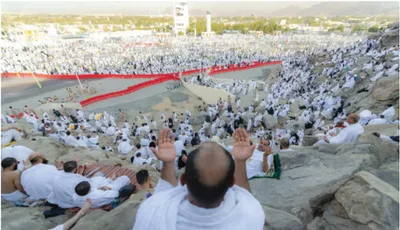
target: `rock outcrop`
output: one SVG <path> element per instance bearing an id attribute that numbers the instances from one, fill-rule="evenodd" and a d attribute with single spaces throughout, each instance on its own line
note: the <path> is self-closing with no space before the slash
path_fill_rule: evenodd
<path id="1" fill-rule="evenodd" d="M 391 185 L 385 182 L 368 172 L 363 171 L 356 174 L 336 191 L 334 198 L 329 204 L 322 216 L 315 219 L 307 226 L 307 230 L 326 229 L 383 229 L 387 230 L 392 229 L 398 229 L 399 225 L 398 217 L 399 215 L 399 199 L 398 197 L 399 191 Z"/>

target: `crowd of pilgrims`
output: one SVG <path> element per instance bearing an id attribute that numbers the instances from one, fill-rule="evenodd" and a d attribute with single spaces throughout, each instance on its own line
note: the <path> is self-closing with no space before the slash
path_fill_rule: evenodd
<path id="1" fill-rule="evenodd" d="M 166 41 L 164 47 L 156 46 L 138 47 L 134 44 L 149 40 L 153 41 L 154 37 L 102 39 L 90 39 L 72 42 L 49 41 L 44 44 L 38 44 L 2 47 L 1 68 L 2 73 L 11 73 L 32 72 L 38 74 L 151 74 L 173 73 L 202 68 L 209 68 L 213 66 L 222 66 L 226 68 L 230 65 L 247 65 L 256 61 L 260 62 L 278 60 L 284 55 L 291 55 L 305 43 L 313 43 L 313 48 L 328 46 L 338 42 L 352 42 L 355 38 L 345 40 L 341 37 L 313 36 L 289 36 L 257 38 L 249 35 L 237 35 L 233 37 L 217 36 L 206 40 L 188 37 L 183 39 L 176 38 Z"/>
<path id="2" fill-rule="evenodd" d="M 101 149 L 118 154 L 120 158 L 138 165 L 148 164 L 157 169 L 162 169 L 163 163 L 157 161 L 158 130 L 169 129 L 175 136 L 173 143 L 176 153 L 174 162 L 176 170 L 184 168 L 188 158 L 188 149 L 209 141 L 216 142 L 232 154 L 233 146 L 225 146 L 224 140 L 232 136 L 237 129 L 243 127 L 253 140 L 260 140 L 255 151 L 246 164 L 247 177 L 261 176 L 274 166 L 273 154 L 261 152 L 268 146 L 278 151 L 295 152 L 289 145 L 301 145 L 305 130 L 301 128 L 291 129 L 283 128 L 286 120 L 295 120 L 303 123 L 306 130 L 312 128 L 316 133 L 322 133 L 323 139 L 315 144 L 332 143 L 339 144 L 354 141 L 364 130 L 363 126 L 373 124 L 398 124 L 393 104 L 377 115 L 366 109 L 358 114 L 345 110 L 343 101 L 339 94 L 343 90 L 354 88 L 357 78 L 355 64 L 361 56 L 372 56 L 373 60 L 362 68 L 372 74 L 371 83 L 377 79 L 399 73 L 398 65 L 388 66 L 378 61 L 383 55 L 393 54 L 393 60 L 397 60 L 399 56 L 398 46 L 377 51 L 377 41 L 369 38 L 347 47 L 316 50 L 309 54 L 302 52 L 286 57 L 279 72 L 275 83 L 269 86 L 254 80 L 236 80 L 220 82 L 204 73 L 185 79 L 186 82 L 224 90 L 231 95 L 226 98 L 220 98 L 217 104 L 203 104 L 198 106 L 196 114 L 200 113 L 205 121 L 196 131 L 192 124 L 195 117 L 189 109 L 182 113 L 162 113 L 159 118 L 149 117 L 139 112 L 132 123 L 128 123 L 121 110 L 118 118 L 107 112 L 99 113 L 70 110 L 63 108 L 41 114 L 41 120 L 33 110 L 25 108 L 23 119 L 31 125 L 34 131 L 72 146 Z M 208 52 L 200 47 L 192 47 L 180 50 L 168 50 L 170 56 L 155 52 L 149 57 L 141 53 L 127 52 L 110 52 L 105 48 L 99 52 L 96 48 L 90 60 L 82 58 L 83 54 L 97 45 L 93 43 L 83 42 L 65 48 L 71 51 L 68 62 L 58 63 L 45 61 L 63 53 L 63 48 L 44 50 L 38 47 L 21 50 L 8 49 L 2 60 L 11 60 L 1 69 L 7 71 L 25 71 L 28 64 L 38 72 L 79 73 L 164 73 L 187 70 L 201 66 L 224 65 L 236 63 L 271 60 L 263 53 L 241 49 L 223 48 L 219 51 Z M 78 206 L 84 207 L 87 187 L 73 188 L 71 194 L 54 195 L 52 185 L 29 183 L 30 173 L 29 169 L 22 172 L 21 187 L 9 194 L 2 193 L 2 197 L 12 202 L 16 202 L 28 196 L 33 199 L 46 198 L 63 208 Z M 110 180 L 100 177 L 99 182 L 91 182 L 91 186 L 95 186 L 100 189 L 90 195 L 93 209 L 113 201 L 118 195 L 118 191 L 129 183 L 126 177 L 115 177 Z M 16 168 L 24 169 L 24 162 L 43 162 L 47 158 L 42 154 L 38 154 L 23 146 L 9 146 L 2 149 L 2 159 L 8 156 L 15 156 L 19 162 L 11 165 Z M 2 145 L 23 139 L 23 133 L 18 128 L 10 128 L 2 131 Z M 317 67 L 309 61 L 324 53 L 329 53 L 332 59 L 320 64 L 331 64 L 319 73 L 311 72 Z M 240 98 L 248 95 L 255 95 L 253 103 L 243 106 Z M 15 115 L 12 110 L 8 116 L 2 116 L 3 123 L 15 123 Z M 296 116 L 290 114 L 291 106 L 295 101 L 299 105 L 300 115 Z M 112 144 L 106 147 L 101 141 L 100 135 L 112 138 Z M 375 134 L 383 138 L 398 144 L 398 136 L 388 137 L 384 135 Z M 272 120 L 279 121 L 276 129 L 269 129 L 268 125 Z M 37 63 L 31 63 L 21 60 L 26 56 L 35 58 Z M 327 78 L 324 83 L 317 84 L 316 78 L 321 75 Z M 42 165 L 36 169 L 48 174 L 51 170 Z M 78 170 L 76 165 L 64 167 L 64 170 Z M 98 191 L 113 191 L 112 196 Z M 260 97 L 261 90 L 267 93 L 265 98 Z M 280 103 L 280 99 L 284 99 L 286 103 Z M 56 70 L 56 65 L 63 66 Z M 340 74 L 347 71 L 344 77 Z M 17 61 L 10 61 L 17 57 Z"/>

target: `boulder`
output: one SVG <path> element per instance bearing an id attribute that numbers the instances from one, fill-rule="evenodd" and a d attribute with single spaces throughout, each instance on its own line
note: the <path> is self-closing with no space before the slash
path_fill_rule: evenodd
<path id="1" fill-rule="evenodd" d="M 49 209 L 48 207 L 44 208 L 45 207 L 25 208 L 17 207 L 10 205 L 6 206 L 2 204 L 1 228 L 5 230 L 24 230 L 28 228 L 31 229 L 50 229 L 54 228 L 57 224 L 53 223 L 48 219 L 44 219 L 43 212 L 44 210 Z"/>
<path id="2" fill-rule="evenodd" d="M 399 161 L 392 161 L 381 166 L 379 169 L 371 171 L 371 173 L 380 179 L 391 185 L 397 189 L 398 191 L 399 189 Z"/>
<path id="3" fill-rule="evenodd" d="M 339 188 L 331 202 L 330 202 L 322 216 L 315 218 L 307 227 L 308 230 L 330 229 L 341 229 L 350 230 L 357 229 L 361 230 L 384 229 L 398 229 L 399 225 L 398 219 L 399 211 L 398 207 L 399 203 L 398 196 L 398 190 L 366 171 L 363 171 L 356 174 L 347 182 Z"/>
<path id="4" fill-rule="evenodd" d="M 399 98 L 399 79 L 398 75 L 394 75 L 394 76 L 380 78 L 377 82 L 374 88 L 373 87 L 372 95 L 376 100 L 381 101 L 385 101 Z"/>
<path id="5" fill-rule="evenodd" d="M 103 211 L 99 212 L 95 212 L 91 211 L 78 222 L 74 229 L 79 230 L 96 229 L 111 230 L 118 229 L 125 230 L 132 229 L 134 224 L 137 211 L 142 201 L 146 198 L 147 192 L 143 191 L 133 195 L 130 199 L 126 201 L 115 209 L 109 212 L 105 212 Z"/>
<path id="6" fill-rule="evenodd" d="M 381 37 L 380 43 L 380 47 L 381 49 L 385 47 L 386 48 L 387 48 L 391 47 L 395 45 L 399 45 L 399 30 L 398 28 L 396 29 L 390 29 L 390 31 L 384 33 Z M 394 28 L 396 27 L 395 25 Z"/>
<path id="7" fill-rule="evenodd" d="M 319 138 L 315 136 L 310 135 L 306 135 L 303 137 L 302 146 L 311 146 L 315 144 L 317 141 L 318 143 Z"/>
<path id="8" fill-rule="evenodd" d="M 306 228 L 305 227 L 301 221 L 296 217 L 289 213 L 281 210 L 275 209 L 271 207 L 267 206 L 263 206 L 264 211 L 265 215 L 266 221 L 265 227 L 269 230 L 282 230 L 293 229 L 297 229 L 301 230 Z"/>
<path id="9" fill-rule="evenodd" d="M 264 122 L 267 128 L 267 129 L 271 129 L 275 127 L 278 123 L 278 121 L 276 117 L 268 114 L 269 113 L 265 113 L 263 119 Z"/>
<path id="10" fill-rule="evenodd" d="M 390 142 L 386 140 L 383 140 L 371 134 L 365 133 L 359 136 L 357 140 L 357 145 L 361 147 L 361 144 L 370 145 L 369 150 L 365 149 L 363 150 L 365 153 L 374 154 L 378 159 L 381 164 L 385 163 L 388 159 L 393 158 L 399 158 L 399 154 L 398 145 L 395 145 Z"/>
<path id="11" fill-rule="evenodd" d="M 280 180 L 268 179 L 256 179 L 250 180 L 253 195 L 259 200 L 262 205 L 266 205 L 293 214 L 302 221 L 305 225 L 311 222 L 313 218 L 315 210 L 320 209 L 318 202 L 314 202 L 318 205 L 310 206 L 310 201 L 319 197 L 332 196 L 338 188 L 363 166 L 364 162 L 369 160 L 372 156 L 359 154 L 349 155 L 345 157 L 325 154 L 309 148 L 300 148 L 295 151 L 303 155 L 298 158 L 302 161 L 299 165 L 289 163 L 289 168 L 281 164 L 285 170 L 282 172 Z M 283 158 L 284 163 L 289 162 L 296 162 L 296 154 L 292 154 L 293 160 L 290 160 L 290 156 L 286 155 Z"/>
<path id="12" fill-rule="evenodd" d="M 305 128 L 305 123 L 302 121 L 290 120 L 289 122 L 288 120 L 284 126 L 285 129 L 297 132 L 298 129 L 300 129 L 304 130 Z"/>
<path id="13" fill-rule="evenodd" d="M 199 116 L 193 116 L 191 121 L 191 125 L 201 125 L 203 124 L 205 120 L 205 116 L 201 116 L 203 115 Z"/>
<path id="14" fill-rule="evenodd" d="M 350 219 L 368 226 L 371 229 L 399 229 L 399 199 L 398 195 L 399 191 L 397 189 L 376 177 L 370 173 L 363 171 L 354 175 L 352 179 L 342 186 L 335 194 L 335 198 L 343 207 L 346 211 Z"/>

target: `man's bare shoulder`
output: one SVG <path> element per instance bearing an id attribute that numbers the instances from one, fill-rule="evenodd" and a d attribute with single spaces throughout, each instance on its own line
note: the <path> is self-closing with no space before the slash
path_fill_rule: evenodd
<path id="1" fill-rule="evenodd" d="M 4 172 L 3 170 L 2 175 L 2 177 L 5 178 L 13 178 L 13 179 L 18 177 L 19 178 L 21 174 L 22 173 L 18 170 L 13 170 L 15 171 L 8 171 Z"/>

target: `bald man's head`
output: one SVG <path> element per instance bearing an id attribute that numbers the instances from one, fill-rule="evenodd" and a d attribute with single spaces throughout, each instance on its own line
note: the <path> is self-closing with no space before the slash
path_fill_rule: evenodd
<path id="1" fill-rule="evenodd" d="M 213 142 L 207 142 L 202 144 L 188 155 L 185 172 L 182 182 L 187 184 L 189 192 L 193 199 L 204 207 L 210 207 L 220 203 L 229 187 L 233 186 L 234 182 L 234 172 L 235 168 L 234 161 L 230 153 L 218 144 Z"/>
<path id="2" fill-rule="evenodd" d="M 355 113 L 350 113 L 352 114 L 349 114 L 347 118 L 347 122 L 350 124 L 354 124 L 358 123 L 359 119 L 360 121 L 360 117 L 359 115 Z"/>

